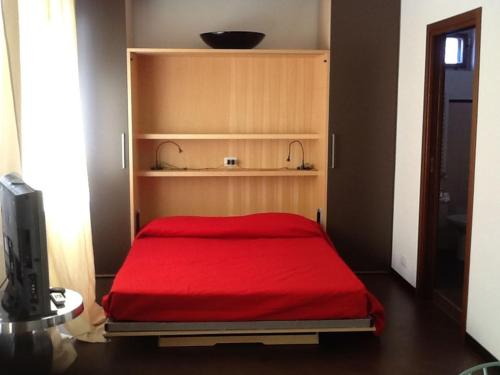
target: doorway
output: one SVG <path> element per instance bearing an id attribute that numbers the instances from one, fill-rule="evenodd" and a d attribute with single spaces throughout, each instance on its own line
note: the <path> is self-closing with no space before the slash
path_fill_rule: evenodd
<path id="1" fill-rule="evenodd" d="M 427 29 L 427 47 L 422 160 L 419 233 L 419 249 L 417 283 L 417 290 L 420 296 L 431 300 L 453 319 L 460 323 L 464 332 L 466 321 L 472 217 L 477 114 L 481 12 L 481 8 L 429 25 Z"/>

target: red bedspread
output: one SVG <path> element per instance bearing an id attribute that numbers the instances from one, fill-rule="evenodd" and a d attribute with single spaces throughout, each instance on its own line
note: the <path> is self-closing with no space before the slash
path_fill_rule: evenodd
<path id="1" fill-rule="evenodd" d="M 342 260 L 334 249 L 319 225 L 300 216 L 287 214 L 258 214 L 241 217 L 216 218 L 184 217 L 158 219 L 146 226 L 136 239 L 130 252 L 115 279 L 110 293 L 103 298 L 103 305 L 109 318 L 122 321 L 232 321 L 332 319 L 373 317 L 379 334 L 383 326 L 383 308 Z"/>

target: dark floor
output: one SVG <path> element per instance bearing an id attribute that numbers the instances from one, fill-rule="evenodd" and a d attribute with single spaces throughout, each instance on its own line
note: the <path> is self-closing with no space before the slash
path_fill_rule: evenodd
<path id="1" fill-rule="evenodd" d="M 320 345 L 302 346 L 271 346 L 249 345 L 218 346 L 211 348 L 157 348 L 155 338 L 128 338 L 114 339 L 108 344 L 89 344 L 78 342 L 76 346 L 79 357 L 66 374 L 170 374 L 212 374 L 227 375 L 250 374 L 254 375 L 277 374 L 293 375 L 322 374 L 415 374 L 436 375 L 457 374 L 461 371 L 476 364 L 491 360 L 474 345 L 461 339 L 458 326 L 429 303 L 417 303 L 411 290 L 393 275 L 361 275 L 362 279 L 370 290 L 378 297 L 385 306 L 387 323 L 385 331 L 381 337 L 376 337 L 371 334 L 334 334 L 329 336 L 327 342 Z M 98 284 L 98 295 L 109 288 L 109 280 L 99 279 Z"/>

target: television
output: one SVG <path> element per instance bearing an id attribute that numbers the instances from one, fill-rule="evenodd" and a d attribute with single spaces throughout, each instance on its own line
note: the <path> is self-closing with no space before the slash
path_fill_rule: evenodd
<path id="1" fill-rule="evenodd" d="M 1 301 L 3 308 L 13 317 L 23 319 L 48 315 L 51 313 L 45 220 L 43 208 L 42 193 L 29 187 L 17 174 L 9 174 L 0 178 L 0 197 L 3 237 L 3 242 L 7 280 L 7 285 Z"/>

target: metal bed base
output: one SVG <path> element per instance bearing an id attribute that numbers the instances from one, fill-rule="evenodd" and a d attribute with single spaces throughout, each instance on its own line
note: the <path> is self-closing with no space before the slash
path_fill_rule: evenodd
<path id="1" fill-rule="evenodd" d="M 209 346 L 228 343 L 260 343 L 268 345 L 291 344 L 317 344 L 319 333 L 338 332 L 371 332 L 375 331 L 371 318 L 362 319 L 316 320 L 281 321 L 222 322 L 127 322 L 108 320 L 105 325 L 105 337 L 142 336 L 158 336 L 158 345 L 162 347 L 183 346 Z"/>

